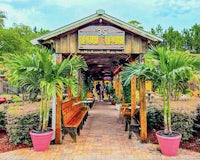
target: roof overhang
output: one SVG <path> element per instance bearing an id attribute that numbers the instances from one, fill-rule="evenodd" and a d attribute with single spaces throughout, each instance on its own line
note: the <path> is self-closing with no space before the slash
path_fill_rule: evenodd
<path id="1" fill-rule="evenodd" d="M 35 45 L 37 44 L 41 44 L 42 41 L 45 41 L 57 36 L 64 33 L 68 32 L 73 29 L 78 28 L 87 24 L 93 21 L 100 19 L 107 21 L 121 28 L 130 32 L 138 35 L 154 42 L 162 42 L 163 40 L 163 39 L 150 33 L 143 30 L 137 28 L 130 24 L 116 18 L 105 13 L 105 11 L 100 9 L 101 10 L 97 10 L 96 13 L 84 18 L 69 24 L 52 31 L 46 34 L 35 39 L 31 40 L 31 43 Z"/>

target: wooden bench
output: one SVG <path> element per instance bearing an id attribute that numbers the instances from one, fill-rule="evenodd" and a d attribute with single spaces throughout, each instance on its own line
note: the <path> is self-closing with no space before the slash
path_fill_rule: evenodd
<path id="1" fill-rule="evenodd" d="M 127 115 L 131 115 L 131 109 L 130 111 L 129 106 L 131 106 L 131 103 L 122 103 L 120 106 L 120 110 L 119 115 L 120 113 L 119 117 L 120 115 L 119 119 L 120 117 L 122 121 L 123 124 L 124 122 L 124 117 Z"/>
<path id="2" fill-rule="evenodd" d="M 90 90 L 87 94 L 87 96 L 86 100 L 89 105 L 90 109 L 92 108 L 95 102 L 95 99 L 91 91 Z"/>
<path id="3" fill-rule="evenodd" d="M 76 101 L 81 102 L 83 102 L 81 103 L 85 106 L 89 106 L 89 107 L 91 110 L 94 104 L 95 100 L 94 98 L 87 95 L 87 98 L 84 100 L 82 100 L 81 96 L 76 97 Z"/>
<path id="4" fill-rule="evenodd" d="M 62 106 L 62 117 L 63 131 L 64 135 L 65 133 L 69 133 L 75 143 L 76 141 L 76 134 L 80 135 L 80 131 L 83 127 L 84 123 L 86 120 L 88 116 L 88 110 L 89 110 L 87 106 L 83 106 L 82 102 L 77 100 L 79 99 L 78 98 L 75 98 L 68 100 L 63 103 Z"/>
<path id="5" fill-rule="evenodd" d="M 133 115 L 132 120 L 131 118 L 131 114 L 128 115 L 128 114 L 124 116 L 125 120 L 125 131 L 129 131 L 129 139 L 133 138 L 132 137 L 132 132 L 139 133 L 135 135 L 139 137 L 140 133 L 140 128 L 141 130 L 140 125 L 139 116 L 140 106 L 136 106 L 136 108 Z"/>

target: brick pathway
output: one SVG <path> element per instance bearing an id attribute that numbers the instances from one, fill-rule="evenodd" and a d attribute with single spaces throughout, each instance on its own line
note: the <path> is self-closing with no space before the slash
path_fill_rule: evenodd
<path id="1" fill-rule="evenodd" d="M 97 102 L 92 110 L 89 111 L 89 116 L 82 130 L 81 129 L 81 134 L 77 139 L 77 143 L 73 143 L 69 136 L 66 135 L 62 145 L 51 145 L 47 151 L 43 152 L 36 152 L 31 148 L 22 149 L 9 152 L 1 153 L 0 156 L 0 160 L 144 160 L 180 160 L 196 160 L 200 159 L 200 153 L 192 152 L 188 150 L 180 149 L 178 156 L 174 157 L 167 157 L 162 155 L 158 150 L 158 145 L 146 144 L 141 144 L 134 134 L 131 140 L 128 139 L 128 133 L 124 131 L 124 125 L 119 122 L 119 111 L 115 110 L 115 107 L 102 102 Z"/>

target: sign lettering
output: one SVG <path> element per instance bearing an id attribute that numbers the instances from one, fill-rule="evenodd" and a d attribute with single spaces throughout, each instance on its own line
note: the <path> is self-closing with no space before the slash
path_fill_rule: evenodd
<path id="1" fill-rule="evenodd" d="M 88 26 L 78 31 L 78 45 L 79 49 L 107 49 L 122 50 L 124 49 L 125 41 L 125 32 L 119 29 L 112 26 Z"/>

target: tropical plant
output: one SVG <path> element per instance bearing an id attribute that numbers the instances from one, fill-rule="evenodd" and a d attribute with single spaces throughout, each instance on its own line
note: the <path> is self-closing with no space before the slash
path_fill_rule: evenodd
<path id="1" fill-rule="evenodd" d="M 52 97 L 57 95 L 61 96 L 62 94 L 63 87 L 69 85 L 71 88 L 73 94 L 77 85 L 76 85 L 74 80 L 72 76 L 68 76 L 75 70 L 81 69 L 86 69 L 86 66 L 82 57 L 76 55 L 70 56 L 63 61 L 63 62 L 59 64 L 55 64 L 53 60 L 53 55 L 50 54 L 51 52 L 45 48 L 41 48 L 36 53 L 31 56 L 27 54 L 23 55 L 24 56 L 15 55 L 5 60 L 6 65 L 9 69 L 7 75 L 9 82 L 13 85 L 17 85 L 21 87 L 25 87 L 28 92 L 39 92 L 41 95 L 40 112 L 39 131 L 43 132 L 47 129 L 49 117 L 50 104 L 49 102 Z"/>
<path id="2" fill-rule="evenodd" d="M 123 94 L 125 103 L 131 103 L 131 84 L 129 84 L 125 86 L 123 84 Z"/>
<path id="3" fill-rule="evenodd" d="M 174 90 L 176 85 L 178 84 L 187 78 L 188 80 L 195 76 L 195 71 L 200 69 L 199 67 L 200 65 L 200 60 L 192 55 L 181 52 L 175 51 L 171 51 L 165 48 L 161 47 L 156 47 L 158 48 L 152 48 L 147 54 L 148 56 L 149 54 L 152 59 L 151 64 L 150 63 L 146 64 L 142 64 L 136 63 L 135 65 L 133 64 L 129 64 L 123 69 L 122 76 L 123 81 L 125 82 L 124 85 L 126 85 L 131 82 L 130 81 L 133 76 L 138 77 L 140 77 L 143 81 L 147 80 L 151 80 L 155 84 L 156 84 L 159 89 L 161 93 L 163 98 L 164 116 L 164 123 L 165 129 L 163 133 L 168 134 L 172 133 L 171 124 L 171 117 L 170 98 L 171 94 Z"/>

